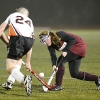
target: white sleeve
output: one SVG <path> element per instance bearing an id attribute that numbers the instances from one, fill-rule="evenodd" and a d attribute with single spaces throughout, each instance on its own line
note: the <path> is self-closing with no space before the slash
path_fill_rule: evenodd
<path id="1" fill-rule="evenodd" d="M 5 22 L 8 24 L 10 24 L 10 19 L 12 15 L 11 13 L 6 19 Z"/>

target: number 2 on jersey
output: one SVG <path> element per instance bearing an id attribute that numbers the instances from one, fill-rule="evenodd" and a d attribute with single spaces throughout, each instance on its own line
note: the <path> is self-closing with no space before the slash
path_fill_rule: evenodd
<path id="1" fill-rule="evenodd" d="M 31 28 L 31 24 L 30 20 L 28 20 L 24 21 L 24 18 L 21 16 L 16 16 L 16 23 L 23 24 L 25 23 L 23 22 L 27 23 Z"/>

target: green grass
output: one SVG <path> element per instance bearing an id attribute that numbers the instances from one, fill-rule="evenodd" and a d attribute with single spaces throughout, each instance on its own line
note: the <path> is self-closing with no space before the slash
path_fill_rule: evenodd
<path id="1" fill-rule="evenodd" d="M 69 71 L 66 62 L 66 71 L 64 77 L 63 83 L 62 85 L 64 89 L 62 90 L 64 91 L 49 91 L 45 93 L 46 92 L 41 91 L 42 89 L 42 85 L 33 75 L 33 83 L 32 81 L 33 87 L 33 92 L 31 96 L 27 96 L 24 88 L 17 82 L 14 84 L 12 89 L 8 91 L 3 89 L 1 86 L 1 84 L 5 82 L 6 81 L 9 74 L 6 71 L 5 67 L 6 51 L 6 47 L 2 41 L 0 41 L 0 79 L 0 100 L 100 100 L 100 91 L 97 91 L 94 82 L 90 82 L 74 79 L 70 77 Z M 88 72 L 93 74 L 100 75 L 100 53 L 100 30 L 66 30 L 80 36 L 86 41 L 88 49 L 87 50 L 87 54 L 85 58 L 83 58 L 81 65 L 80 70 Z M 36 73 L 44 72 L 45 74 L 45 75 L 44 80 L 46 81 L 49 79 L 45 77 L 50 77 L 52 70 L 49 53 L 45 46 L 39 43 L 38 34 L 41 31 L 39 30 L 35 30 L 36 38 L 35 44 L 34 44 L 33 48 L 32 61 L 31 59 L 32 69 L 34 69 Z M 27 72 L 25 68 L 22 66 L 21 70 L 23 74 L 28 74 L 32 75 L 31 73 Z M 57 53 L 57 56 L 61 55 L 59 54 L 61 53 Z M 54 78 L 53 81 L 52 83 L 54 83 Z M 25 60 L 25 57 L 24 58 Z"/>

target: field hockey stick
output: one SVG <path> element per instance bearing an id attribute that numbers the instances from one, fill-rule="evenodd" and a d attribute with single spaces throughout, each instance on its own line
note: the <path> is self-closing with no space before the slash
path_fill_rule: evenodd
<path id="1" fill-rule="evenodd" d="M 37 73 L 33 70 L 30 72 L 43 84 L 46 88 L 51 89 L 51 86 L 48 85 Z M 22 64 L 25 65 L 25 64 L 22 60 Z"/>
<path id="2" fill-rule="evenodd" d="M 50 85 L 54 76 L 57 71 L 56 68 L 52 73 L 47 83 L 50 87 Z M 42 87 L 43 91 L 47 92 L 48 90 L 48 88 L 44 86 Z M 60 65 L 63 59 L 63 57 L 62 57 L 57 65 L 57 67 Z"/>

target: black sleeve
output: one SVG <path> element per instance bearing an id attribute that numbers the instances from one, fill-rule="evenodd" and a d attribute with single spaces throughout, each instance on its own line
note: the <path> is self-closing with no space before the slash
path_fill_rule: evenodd
<path id="1" fill-rule="evenodd" d="M 70 48 L 76 41 L 76 39 L 72 36 L 71 35 L 66 33 L 62 31 L 59 31 L 58 33 L 57 31 L 57 35 L 60 37 L 62 41 L 67 42 L 67 44 L 63 50 L 61 50 L 67 52 Z"/>
<path id="2" fill-rule="evenodd" d="M 54 65 L 56 65 L 57 59 L 55 48 L 54 50 L 52 47 L 48 46 L 48 48 L 50 55 L 52 63 L 52 67 Z"/>

